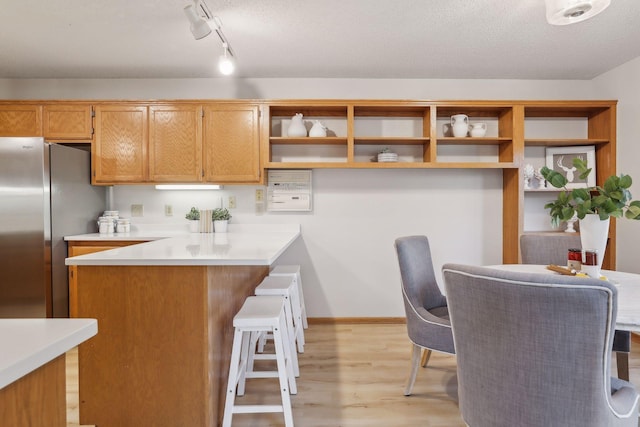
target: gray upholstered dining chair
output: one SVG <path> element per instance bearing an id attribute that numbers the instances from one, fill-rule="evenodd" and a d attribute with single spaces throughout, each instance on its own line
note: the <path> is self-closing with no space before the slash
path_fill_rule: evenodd
<path id="1" fill-rule="evenodd" d="M 395 239 L 395 244 L 400 270 L 403 298 L 405 310 L 408 336 L 413 345 L 410 374 L 403 394 L 410 395 L 417 375 L 419 365 L 426 366 L 432 350 L 453 354 L 454 350 L 453 341 L 446 299 L 437 284 L 433 267 L 429 243 L 426 236 L 408 236 Z M 421 359 L 421 354 L 424 349 L 424 354 Z"/>
<path id="2" fill-rule="evenodd" d="M 520 240 L 521 258 L 523 264 L 539 264 L 546 265 L 553 264 L 563 266 L 567 264 L 567 253 L 570 248 L 581 248 L 581 242 L 579 234 L 559 233 L 546 233 L 534 234 L 530 233 L 521 235 Z M 616 364 L 619 379 L 629 380 L 629 355 L 631 344 L 630 331 L 615 331 L 612 349 L 616 354 Z"/>
<path id="3" fill-rule="evenodd" d="M 595 279 L 546 274 L 534 274 L 446 263 L 443 267 L 443 275 L 450 313 L 457 359 L 459 405 L 463 420 L 471 427 L 638 427 L 639 394 L 633 385 L 610 375 L 611 346 L 613 338 L 617 305 L 617 289 L 609 283 Z"/>

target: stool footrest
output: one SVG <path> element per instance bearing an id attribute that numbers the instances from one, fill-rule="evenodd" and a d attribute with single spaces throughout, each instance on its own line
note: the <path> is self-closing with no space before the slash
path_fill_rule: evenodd
<path id="1" fill-rule="evenodd" d="M 252 371 L 250 372 L 246 372 L 245 375 L 246 378 L 271 378 L 278 377 L 279 375 L 278 371 Z"/>
<path id="2" fill-rule="evenodd" d="M 283 405 L 236 405 L 233 409 L 233 413 L 268 413 L 283 412 Z"/>

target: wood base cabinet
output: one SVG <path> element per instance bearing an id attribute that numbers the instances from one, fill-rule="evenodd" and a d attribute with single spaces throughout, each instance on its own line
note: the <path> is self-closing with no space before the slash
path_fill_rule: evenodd
<path id="1" fill-rule="evenodd" d="M 217 427 L 222 418 L 233 335 L 232 319 L 243 303 L 269 271 L 268 266 L 78 266 L 78 317 L 96 318 L 101 330 L 95 337 L 79 346 L 79 369 L 80 425 L 135 427 L 143 425 L 161 427 L 188 426 Z"/>
<path id="2" fill-rule="evenodd" d="M 22 427 L 66 427 L 67 423 L 66 406 L 66 386 L 65 355 L 61 355 L 0 390 L 0 419 L 3 426 Z"/>

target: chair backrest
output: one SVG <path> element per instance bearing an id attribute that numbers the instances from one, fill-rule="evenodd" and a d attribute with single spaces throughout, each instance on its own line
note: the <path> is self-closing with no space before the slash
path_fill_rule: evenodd
<path id="1" fill-rule="evenodd" d="M 616 421 L 628 414 L 616 414 L 610 403 L 610 351 L 616 317 L 617 289 L 609 283 L 600 280 L 548 274 L 533 274 L 451 264 L 442 266 L 457 356 L 459 405 L 465 422 L 474 427 L 552 426 L 575 427 L 624 425 Z"/>
<path id="2" fill-rule="evenodd" d="M 395 244 L 400 270 L 403 299 L 405 310 L 408 336 L 413 343 L 426 348 L 452 354 L 454 350 L 453 339 L 448 315 L 446 299 L 438 286 L 434 271 L 428 239 L 424 236 L 408 236 L 396 239 Z"/>
<path id="3" fill-rule="evenodd" d="M 425 236 L 409 236 L 396 239 L 395 243 L 401 275 L 403 291 L 404 296 L 413 307 L 422 307 L 428 310 L 437 307 L 446 305 L 446 299 L 438 286 L 433 266 L 428 238 Z"/>
<path id="4" fill-rule="evenodd" d="M 545 234 L 525 234 L 521 235 L 520 239 L 521 259 L 523 264 L 552 264 L 564 266 L 567 264 L 567 259 L 568 249 L 573 248 L 581 249 L 580 235 L 573 233 L 547 233 Z"/>

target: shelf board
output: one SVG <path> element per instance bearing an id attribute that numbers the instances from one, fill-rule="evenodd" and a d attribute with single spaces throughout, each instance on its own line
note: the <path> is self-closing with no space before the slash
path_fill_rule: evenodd
<path id="1" fill-rule="evenodd" d="M 571 146 L 594 145 L 605 144 L 609 142 L 609 139 L 590 138 L 582 139 L 548 139 L 525 139 L 525 146 Z"/>
<path id="2" fill-rule="evenodd" d="M 534 192 L 543 193 L 551 193 L 565 191 L 562 189 L 557 188 L 551 187 L 553 188 L 534 188 L 524 189 L 524 192 L 531 193 L 536 193 Z"/>
<path id="3" fill-rule="evenodd" d="M 268 169 L 312 169 L 331 168 L 354 169 L 459 169 L 463 168 L 482 169 L 518 169 L 514 163 L 500 162 L 380 162 L 382 163 L 374 162 L 269 162 L 263 166 Z"/>
<path id="4" fill-rule="evenodd" d="M 425 137 L 354 137 L 354 143 L 360 145 L 423 145 L 429 142 L 431 138 Z"/>
<path id="5" fill-rule="evenodd" d="M 439 145 L 495 145 L 499 144 L 512 142 L 513 139 L 508 137 L 460 137 L 462 138 L 454 137 L 439 137 L 437 141 Z"/>
<path id="6" fill-rule="evenodd" d="M 270 143 L 274 145 L 282 145 L 286 144 L 295 145 L 347 145 L 347 137 L 300 137 L 296 138 L 284 137 L 270 137 Z"/>

